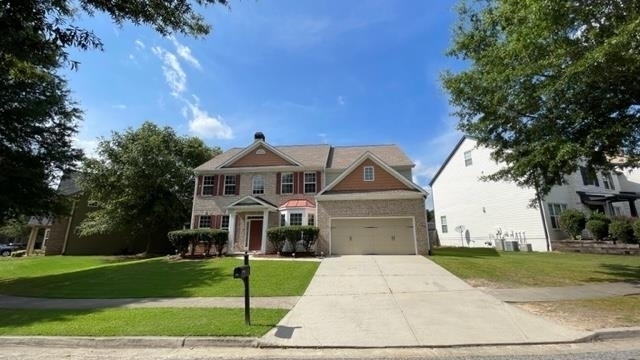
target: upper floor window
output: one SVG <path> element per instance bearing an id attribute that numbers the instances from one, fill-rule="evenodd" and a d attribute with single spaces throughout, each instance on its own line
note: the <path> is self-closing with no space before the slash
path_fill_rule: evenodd
<path id="1" fill-rule="evenodd" d="M 566 204 L 550 203 L 548 205 L 549 209 L 549 213 L 551 222 L 551 225 L 553 229 L 558 229 L 559 227 L 559 215 L 568 208 Z"/>
<path id="2" fill-rule="evenodd" d="M 613 178 L 611 175 L 611 173 L 604 173 L 603 176 L 603 185 L 605 189 L 608 189 L 615 190 L 614 181 L 613 183 Z"/>
<path id="3" fill-rule="evenodd" d="M 304 192 L 307 193 L 315 193 L 316 191 L 316 173 L 314 172 L 305 172 L 304 175 Z"/>
<path id="4" fill-rule="evenodd" d="M 448 228 L 446 216 L 441 216 L 441 223 L 442 233 L 448 233 Z"/>
<path id="5" fill-rule="evenodd" d="M 315 226 L 315 214 L 308 214 L 307 216 L 307 220 L 308 226 Z"/>
<path id="6" fill-rule="evenodd" d="M 464 151 L 464 156 L 465 166 L 469 166 L 472 165 L 472 157 L 470 149 L 469 151 Z"/>
<path id="7" fill-rule="evenodd" d="M 212 176 L 203 176 L 202 179 L 202 195 L 213 195 L 216 185 L 215 178 Z"/>
<path id="8" fill-rule="evenodd" d="M 220 228 L 223 229 L 228 229 L 229 227 L 229 215 L 223 215 L 221 219 L 221 223 Z"/>
<path id="9" fill-rule="evenodd" d="M 199 221 L 198 227 L 201 228 L 210 228 L 211 226 L 211 217 L 209 216 L 200 216 Z"/>
<path id="10" fill-rule="evenodd" d="M 261 175 L 255 175 L 252 180 L 252 189 L 253 194 L 264 194 L 264 188 L 265 186 L 264 181 L 264 177 Z"/>
<path id="11" fill-rule="evenodd" d="M 236 176 L 234 175 L 225 175 L 224 178 L 224 195 L 235 195 L 236 193 L 236 185 L 237 187 L 236 180 Z"/>
<path id="12" fill-rule="evenodd" d="M 588 169 L 585 167 L 580 166 L 580 172 L 583 182 L 584 185 L 590 185 L 599 186 L 599 184 L 597 176 L 594 170 L 592 169 Z"/>
<path id="13" fill-rule="evenodd" d="M 364 181 L 374 181 L 374 167 L 372 166 L 365 166 L 364 168 L 363 177 Z"/>
<path id="14" fill-rule="evenodd" d="M 302 225 L 302 213 L 291 213 L 289 216 L 289 225 L 291 226 Z"/>
<path id="15" fill-rule="evenodd" d="M 294 185 L 294 178 L 293 173 L 282 173 L 281 176 L 281 194 L 291 194 L 293 193 Z"/>

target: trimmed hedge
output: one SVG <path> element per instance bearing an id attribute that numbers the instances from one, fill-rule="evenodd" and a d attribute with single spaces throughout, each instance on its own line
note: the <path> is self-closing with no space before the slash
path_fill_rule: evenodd
<path id="1" fill-rule="evenodd" d="M 609 225 L 609 234 L 615 241 L 619 241 L 625 243 L 636 243 L 637 241 L 634 236 L 634 230 L 632 224 L 632 220 L 629 218 L 622 217 L 618 217 L 613 219 Z"/>
<path id="2" fill-rule="evenodd" d="M 194 255 L 195 248 L 198 243 L 203 243 L 205 247 L 205 256 L 208 256 L 211 246 L 215 246 L 218 257 L 221 256 L 224 248 L 228 241 L 228 231 L 224 230 L 207 228 L 201 228 L 199 229 L 188 229 L 171 231 L 167 235 L 171 243 L 175 248 L 180 256 L 184 257 L 191 245 L 191 255 Z"/>
<path id="3" fill-rule="evenodd" d="M 310 252 L 312 247 L 317 240 L 319 232 L 319 228 L 315 226 L 284 226 L 267 229 L 267 236 L 274 248 L 276 252 L 282 252 L 285 242 L 289 242 L 294 252 L 298 241 L 302 241 L 302 244 L 306 252 Z"/>
<path id="4" fill-rule="evenodd" d="M 561 229 L 571 236 L 571 238 L 575 240 L 581 233 L 585 226 L 586 221 L 584 213 L 576 209 L 568 209 L 559 214 L 559 224 Z"/>
<path id="5" fill-rule="evenodd" d="M 611 223 L 611 219 L 604 214 L 600 212 L 593 212 L 589 217 L 589 219 L 586 224 L 586 229 L 593 235 L 596 240 L 601 240 L 608 236 L 609 230 L 609 224 Z"/>

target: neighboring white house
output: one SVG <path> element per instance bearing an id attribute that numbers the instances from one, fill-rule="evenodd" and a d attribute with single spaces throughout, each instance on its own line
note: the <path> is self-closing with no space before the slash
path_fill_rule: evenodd
<path id="1" fill-rule="evenodd" d="M 513 183 L 503 181 L 495 182 L 481 181 L 479 177 L 496 172 L 501 166 L 489 157 L 491 152 L 487 147 L 477 146 L 475 139 L 465 136 L 460 140 L 431 181 L 435 218 L 439 241 L 444 246 L 493 247 L 498 238 L 531 245 L 534 251 L 550 251 L 550 241 L 568 237 L 558 226 L 558 215 L 563 211 L 570 208 L 579 209 L 587 214 L 593 211 L 600 211 L 610 215 L 638 216 L 636 200 L 640 198 L 640 175 L 639 171 L 605 174 L 601 173 L 590 174 L 583 168 L 571 175 L 567 176 L 567 184 L 554 187 L 537 208 L 529 207 L 530 201 L 536 197 L 533 189 L 520 187 Z"/>

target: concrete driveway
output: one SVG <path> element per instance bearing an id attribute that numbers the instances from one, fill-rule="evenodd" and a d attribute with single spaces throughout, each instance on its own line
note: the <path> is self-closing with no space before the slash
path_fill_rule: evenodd
<path id="1" fill-rule="evenodd" d="M 589 333 L 563 327 L 505 303 L 479 290 L 475 289 L 431 261 L 421 256 L 343 256 L 324 259 L 305 293 L 291 311 L 283 318 L 279 324 L 260 340 L 261 346 L 314 347 L 393 347 L 416 346 L 446 346 L 476 344 L 513 344 L 563 342 L 574 341 L 589 335 Z"/>

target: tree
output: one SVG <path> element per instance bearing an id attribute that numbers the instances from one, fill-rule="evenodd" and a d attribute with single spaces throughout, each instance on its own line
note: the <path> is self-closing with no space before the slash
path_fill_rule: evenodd
<path id="1" fill-rule="evenodd" d="M 102 234 L 116 232 L 124 232 L 147 240 L 146 251 L 157 252 L 166 251 L 168 246 L 166 235 L 172 229 L 181 228 L 190 215 L 195 179 L 193 169 L 221 152 L 218 148 L 208 148 L 199 138 L 178 136 L 170 127 L 161 128 L 149 122 L 145 122 L 138 130 L 129 129 L 123 133 L 113 132 L 111 139 L 102 139 L 97 146 L 98 159 L 85 159 L 80 177 L 80 185 L 91 201 L 95 201 L 98 206 L 97 210 L 90 212 L 79 228 L 81 235 Z"/>
<path id="2" fill-rule="evenodd" d="M 75 167 L 81 156 L 81 151 L 72 147 L 72 141 L 82 114 L 76 103 L 72 100 L 65 80 L 56 73 L 63 65 L 77 68 L 78 64 L 68 57 L 68 48 L 91 49 L 102 49 L 103 45 L 99 38 L 90 31 L 74 24 L 82 13 L 92 16 L 97 13 L 105 13 L 117 24 L 129 23 L 150 25 L 162 35 L 180 33 L 191 36 L 201 36 L 209 33 L 210 27 L 193 7 L 197 4 L 201 6 L 217 4 L 228 5 L 228 0 L 175 0 L 169 1 L 125 0 L 81 0 L 77 1 L 65 0 L 0 0 L 0 101 L 0 222 L 21 215 L 46 215 L 64 211 L 52 186 L 62 173 Z"/>
<path id="3" fill-rule="evenodd" d="M 493 158 L 505 165 L 502 169 L 484 178 L 488 180 L 510 180 L 520 185 L 535 188 L 540 195 L 546 195 L 554 185 L 564 183 L 564 176 L 575 172 L 581 163 L 592 169 L 609 170 L 613 168 L 612 159 L 616 157 L 620 166 L 638 166 L 640 157 L 640 71 L 640 2 L 629 0 L 578 0 L 561 2 L 549 0 L 484 0 L 458 6 L 459 19 L 448 55 L 469 63 L 468 69 L 456 73 L 449 71 L 442 75 L 443 86 L 450 93 L 450 101 L 459 117 L 459 129 L 491 149 Z"/>

